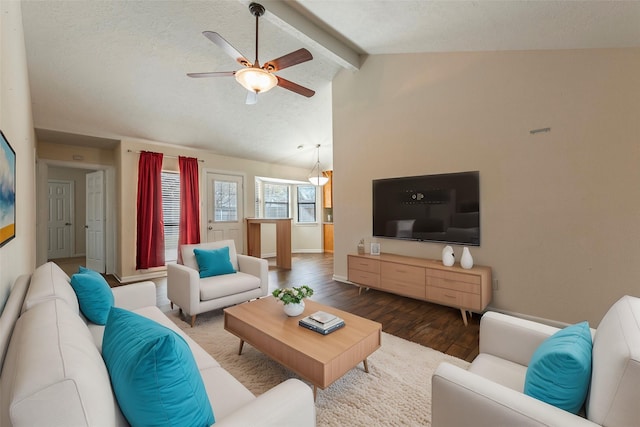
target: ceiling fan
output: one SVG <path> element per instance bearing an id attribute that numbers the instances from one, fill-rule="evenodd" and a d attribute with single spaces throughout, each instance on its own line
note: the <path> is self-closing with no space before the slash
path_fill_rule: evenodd
<path id="1" fill-rule="evenodd" d="M 258 37 L 259 17 L 265 13 L 265 7 L 253 1 L 249 6 L 250 13 L 256 17 L 255 47 L 256 51 L 254 64 L 250 63 L 246 58 L 219 34 L 211 31 L 204 31 L 203 35 L 218 46 L 225 52 L 239 63 L 245 67 L 237 71 L 219 72 L 188 73 L 187 76 L 196 78 L 209 77 L 223 77 L 234 76 L 239 83 L 248 90 L 246 104 L 255 104 L 257 100 L 257 95 L 268 91 L 276 85 L 307 97 L 313 96 L 315 91 L 275 75 L 274 72 L 314 59 L 307 49 L 302 48 L 281 57 L 268 61 L 261 66 L 258 60 Z"/>

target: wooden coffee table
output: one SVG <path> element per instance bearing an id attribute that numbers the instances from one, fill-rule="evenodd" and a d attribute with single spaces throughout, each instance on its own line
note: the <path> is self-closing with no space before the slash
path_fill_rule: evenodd
<path id="1" fill-rule="evenodd" d="M 267 297 L 224 309 L 224 328 L 240 338 L 239 355 L 245 341 L 252 346 L 314 385 L 314 399 L 318 388 L 324 389 L 340 378 L 347 372 L 363 361 L 364 372 L 368 372 L 367 357 L 381 346 L 381 324 L 313 301 L 306 298 L 304 314 L 296 317 L 289 317 L 284 313 L 282 304 L 272 297 Z M 331 313 L 344 319 L 346 325 L 326 336 L 297 325 L 300 319 L 319 310 Z"/>

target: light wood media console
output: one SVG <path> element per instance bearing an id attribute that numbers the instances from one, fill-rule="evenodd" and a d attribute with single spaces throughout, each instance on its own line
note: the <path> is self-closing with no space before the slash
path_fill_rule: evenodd
<path id="1" fill-rule="evenodd" d="M 467 326 L 467 320 L 466 311 L 482 312 L 490 302 L 492 295 L 492 278 L 491 267 L 476 265 L 470 269 L 464 269 L 458 265 L 447 267 L 439 260 L 410 257 L 390 254 L 372 255 L 367 254 L 361 255 L 349 254 L 348 259 L 348 280 L 362 287 L 372 288 L 460 309 L 464 323 Z"/>

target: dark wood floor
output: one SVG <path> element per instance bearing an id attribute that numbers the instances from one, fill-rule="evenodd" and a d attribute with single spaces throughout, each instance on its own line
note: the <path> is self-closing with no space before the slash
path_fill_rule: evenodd
<path id="1" fill-rule="evenodd" d="M 479 315 L 474 314 L 465 327 L 459 310 L 374 290 L 363 291 L 359 296 L 358 287 L 333 280 L 333 256 L 329 254 L 295 254 L 293 260 L 293 270 L 280 270 L 270 266 L 270 288 L 293 286 L 307 284 L 315 290 L 312 299 L 318 302 L 338 308 L 381 323 L 385 332 L 435 349 L 468 361 L 474 360 L 478 353 L 479 327 Z"/>
<path id="2" fill-rule="evenodd" d="M 459 310 L 374 290 L 363 291 L 359 296 L 358 287 L 333 280 L 333 256 L 329 254 L 293 254 L 292 270 L 282 270 L 275 267 L 274 260 L 270 260 L 269 277 L 270 291 L 278 287 L 308 285 L 314 289 L 313 300 L 381 323 L 385 332 L 420 344 L 471 362 L 478 355 L 479 327 L 479 315 L 474 314 L 465 328 Z M 169 302 L 166 297 L 166 278 L 155 280 L 158 291 L 158 305 L 161 309 L 169 310 Z"/>

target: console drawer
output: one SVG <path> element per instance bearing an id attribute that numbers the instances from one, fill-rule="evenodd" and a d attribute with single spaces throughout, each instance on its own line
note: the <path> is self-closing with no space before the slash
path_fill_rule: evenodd
<path id="1" fill-rule="evenodd" d="M 427 286 L 426 289 L 426 298 L 431 301 L 454 307 L 457 307 L 475 310 L 482 310 L 481 302 L 481 298 L 479 294 L 474 294 L 463 292 L 442 288 Z"/>
<path id="2" fill-rule="evenodd" d="M 376 259 L 372 259 L 368 258 L 353 256 L 349 255 L 348 258 L 348 267 L 349 271 L 356 270 L 374 273 L 379 275 L 380 269 L 380 261 Z"/>
<path id="3" fill-rule="evenodd" d="M 424 286 L 425 284 L 425 270 L 423 267 L 419 267 L 387 262 L 382 262 L 380 268 L 381 276 L 383 280 L 392 277 L 393 281 Z"/>
<path id="4" fill-rule="evenodd" d="M 373 287 L 378 288 L 380 284 L 380 278 L 378 273 L 373 273 L 350 268 L 348 271 L 348 280 L 351 282 L 369 287 Z"/>
<path id="5" fill-rule="evenodd" d="M 425 299 L 425 287 L 424 283 L 420 284 L 404 282 L 383 277 L 380 284 L 382 289 L 397 294 L 421 299 Z"/>

